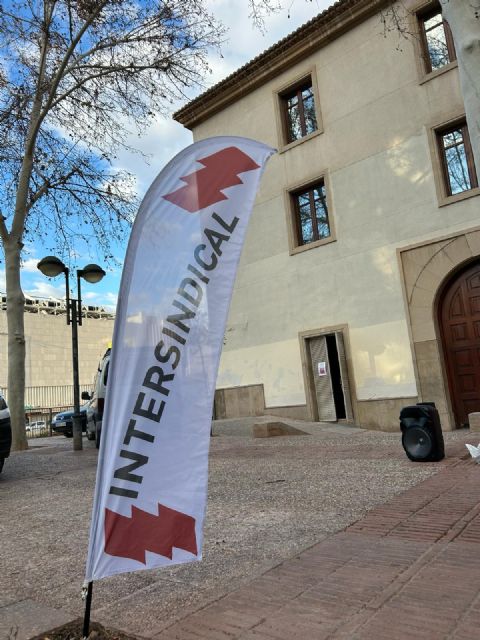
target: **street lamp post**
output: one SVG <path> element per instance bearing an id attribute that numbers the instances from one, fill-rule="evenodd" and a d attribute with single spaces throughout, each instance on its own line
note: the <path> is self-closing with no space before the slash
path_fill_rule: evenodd
<path id="1" fill-rule="evenodd" d="M 79 374 L 78 353 L 78 325 L 82 325 L 81 277 L 91 284 L 99 282 L 105 275 L 105 271 L 95 264 L 88 264 L 82 269 L 76 271 L 77 279 L 77 299 L 70 298 L 69 277 L 69 270 L 62 261 L 54 256 L 47 256 L 38 262 L 37 267 L 45 276 L 53 278 L 64 272 L 66 288 L 66 309 L 67 325 L 71 325 L 72 331 L 72 354 L 73 376 L 74 410 L 72 419 L 73 443 L 74 451 L 82 450 L 82 428 L 80 408 Z"/>

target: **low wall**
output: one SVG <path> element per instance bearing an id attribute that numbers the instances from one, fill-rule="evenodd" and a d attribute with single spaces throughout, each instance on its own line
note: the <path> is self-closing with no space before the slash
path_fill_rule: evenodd
<path id="1" fill-rule="evenodd" d="M 214 417 L 219 419 L 254 416 L 259 416 L 264 415 L 265 407 L 264 389 L 262 384 L 251 385 L 221 389 L 215 390 Z"/>
<path id="2" fill-rule="evenodd" d="M 400 411 L 403 407 L 416 404 L 418 401 L 418 397 L 407 397 L 403 398 L 366 400 L 357 402 L 356 407 L 357 411 L 356 424 L 364 428 L 383 431 L 396 432 L 400 431 L 399 415 Z"/>
<path id="3" fill-rule="evenodd" d="M 302 420 L 309 421 L 309 418 L 307 405 L 296 405 L 292 406 L 265 407 L 265 414 L 271 415 L 294 420 Z"/>

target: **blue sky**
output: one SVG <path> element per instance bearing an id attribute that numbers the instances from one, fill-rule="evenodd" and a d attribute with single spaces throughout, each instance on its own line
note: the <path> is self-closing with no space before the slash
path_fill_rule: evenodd
<path id="1" fill-rule="evenodd" d="M 229 27 L 228 39 L 222 50 L 222 57 L 215 53 L 210 58 L 212 73 L 207 86 L 215 84 L 273 44 L 332 4 L 329 0 L 282 0 L 282 11 L 266 19 L 266 31 L 263 35 L 253 28 L 247 14 L 245 0 L 209 0 L 210 9 Z M 129 143 L 150 156 L 148 165 L 136 154 L 120 154 L 117 166 L 128 170 L 136 176 L 139 194 L 143 194 L 166 163 L 183 148 L 192 142 L 192 134 L 170 118 L 158 118 L 141 139 L 133 132 Z M 50 280 L 44 277 L 36 268 L 37 261 L 47 254 L 41 246 L 28 245 L 22 272 L 22 285 L 26 293 L 35 296 L 64 298 L 65 288 L 63 276 Z M 114 310 L 117 298 L 121 275 L 121 268 L 108 270 L 105 278 L 94 286 L 82 281 L 82 297 L 85 303 L 102 305 Z M 99 261 L 93 249 L 89 254 L 80 255 L 77 262 L 80 268 L 89 263 Z M 117 248 L 115 255 L 122 263 L 127 244 Z M 5 291 L 5 274 L 0 268 L 0 291 Z M 177 104 L 173 110 L 183 105 Z"/>

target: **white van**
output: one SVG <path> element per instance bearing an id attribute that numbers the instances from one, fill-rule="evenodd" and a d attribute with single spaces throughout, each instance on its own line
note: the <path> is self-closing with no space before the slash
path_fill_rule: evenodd
<path id="1" fill-rule="evenodd" d="M 88 421 L 86 430 L 88 439 L 91 440 L 95 439 L 96 447 L 98 450 L 100 443 L 105 398 L 111 351 L 109 347 L 101 359 L 94 382 L 94 388 L 92 396 L 86 392 L 82 392 L 82 399 L 90 400 L 94 411 L 93 416 L 93 421 Z"/>

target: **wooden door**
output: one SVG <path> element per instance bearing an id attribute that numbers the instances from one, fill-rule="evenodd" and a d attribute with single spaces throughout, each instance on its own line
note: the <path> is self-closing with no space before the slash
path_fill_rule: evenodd
<path id="1" fill-rule="evenodd" d="M 450 283 L 443 296 L 439 310 L 439 315 L 451 397 L 457 428 L 468 422 L 468 413 L 480 411 L 480 264 L 475 264 L 455 277 Z"/>

